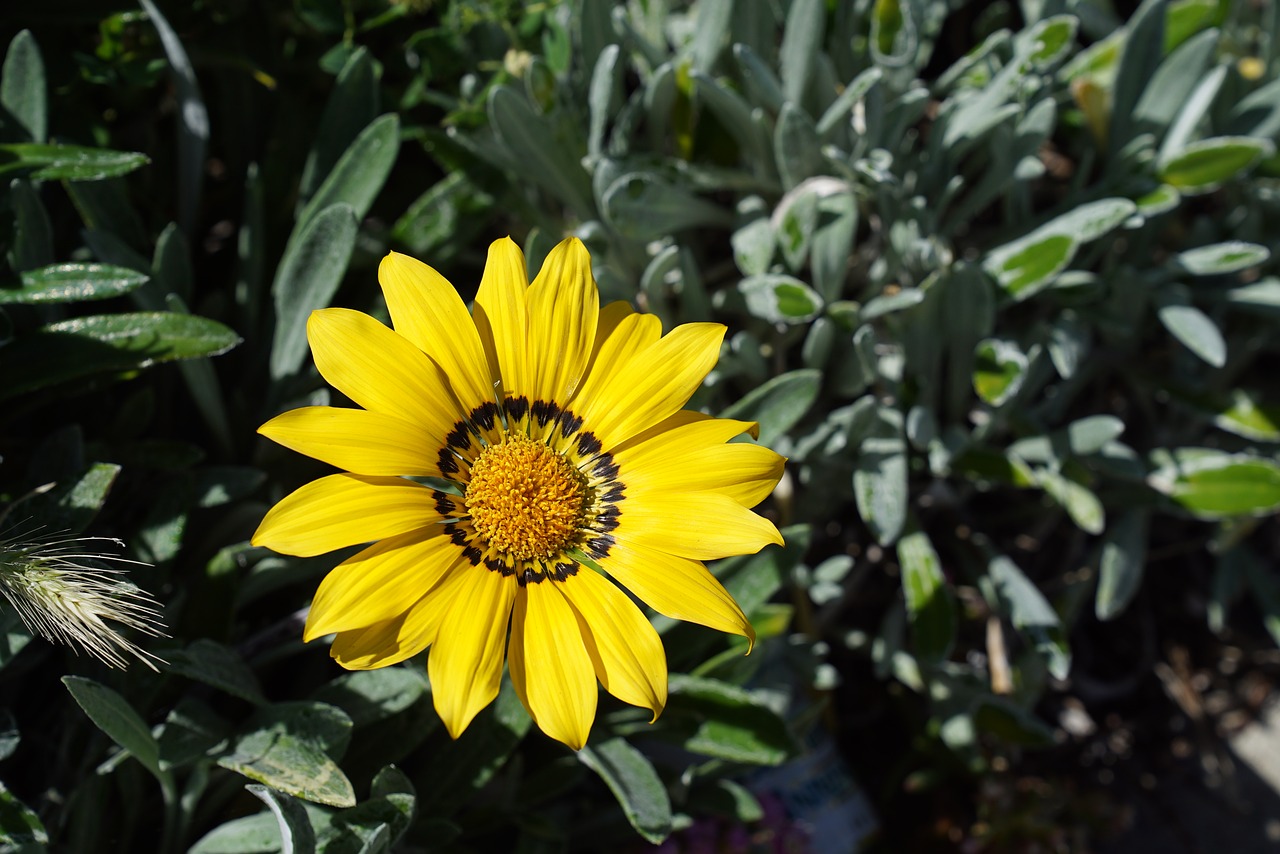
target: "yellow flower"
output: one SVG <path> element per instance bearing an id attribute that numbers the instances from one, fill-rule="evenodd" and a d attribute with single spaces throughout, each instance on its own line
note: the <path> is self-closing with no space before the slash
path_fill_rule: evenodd
<path id="1" fill-rule="evenodd" d="M 283 413 L 259 428 L 263 436 L 346 471 L 307 484 L 282 500 L 266 515 L 252 542 L 303 557 L 378 540 L 334 569 L 316 591 L 303 639 L 336 634 L 330 654 L 346 669 L 391 666 L 431 647 L 428 666 L 436 710 L 455 739 L 499 691 L 505 652 L 515 691 L 541 730 L 576 750 L 586 742 L 597 708 L 597 679 L 613 696 L 659 715 L 667 699 L 667 668 L 662 642 L 637 605 L 602 573 L 663 614 L 754 639 L 754 631 L 738 605 L 701 561 L 756 551 L 782 539 L 773 524 L 749 510 L 771 492 L 782 472 L 783 458 L 761 445 L 727 442 L 755 425 L 681 410 L 717 359 L 725 327 L 710 323 L 685 324 L 662 336 L 660 321 L 619 302 L 600 308 L 588 253 L 576 238 L 559 243 L 529 286 L 523 255 L 509 238 L 492 243 L 472 315 L 446 280 L 426 264 L 393 252 L 380 263 L 379 276 L 395 332 L 360 312 L 331 308 L 312 313 L 307 332 L 317 367 L 326 380 L 362 408 L 307 407 Z M 437 479 L 433 488 L 408 478 Z"/>

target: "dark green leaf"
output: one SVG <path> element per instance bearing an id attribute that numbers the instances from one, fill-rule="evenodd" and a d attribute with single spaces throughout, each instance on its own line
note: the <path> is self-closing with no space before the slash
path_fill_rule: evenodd
<path id="1" fill-rule="evenodd" d="M 647 758 L 623 739 L 615 737 L 593 746 L 586 745 L 577 753 L 581 762 L 600 776 L 616 797 L 630 823 L 639 834 L 653 844 L 661 843 L 672 831 L 672 808 L 666 787 Z"/>
<path id="2" fill-rule="evenodd" d="M 259 705 L 264 704 L 266 700 L 253 672 L 232 649 L 209 639 L 196 639 L 184 650 L 168 654 L 170 670 Z"/>
<path id="3" fill-rule="evenodd" d="M 741 688 L 716 680 L 671 673 L 669 684 L 670 693 L 666 714 L 674 718 L 692 716 L 696 723 L 696 731 L 684 744 L 685 748 L 699 754 L 748 764 L 778 765 L 795 752 L 796 746 L 785 723 L 775 712 Z"/>
<path id="4" fill-rule="evenodd" d="M 1123 612 L 1140 586 L 1147 555 L 1147 514 L 1137 511 L 1130 511 L 1121 515 L 1106 533 L 1103 543 L 1099 565 L 1099 581 L 1095 601 L 1095 612 L 1099 620 L 1110 620 Z"/>
<path id="5" fill-rule="evenodd" d="M 387 114 L 376 119 L 361 132 L 343 154 L 314 195 L 299 214 L 296 231 L 305 231 L 308 224 L 323 211 L 327 211 L 337 204 L 348 204 L 358 222 L 364 218 L 386 181 L 396 160 L 399 149 L 399 118 L 394 114 Z"/>
<path id="6" fill-rule="evenodd" d="M 244 725 L 232 751 L 218 760 L 219 765 L 298 798 L 332 806 L 347 807 L 355 805 L 355 796 L 350 782 L 334 760 L 332 754 L 341 754 L 350 736 L 351 720 L 340 710 L 322 703 L 281 703 L 261 709 Z"/>
<path id="7" fill-rule="evenodd" d="M 897 553 L 901 568 L 903 590 L 918 657 L 928 663 L 937 663 L 947 659 L 954 641 L 956 626 L 955 605 L 941 568 L 940 560 L 927 535 L 922 531 L 914 531 L 902 537 L 897 544 Z"/>
<path id="8" fill-rule="evenodd" d="M 1247 456 L 1213 453 L 1185 463 L 1173 471 L 1160 473 L 1153 482 L 1192 514 L 1206 518 L 1220 518 L 1242 515 L 1268 515 L 1280 507 L 1280 467 L 1272 460 Z"/>
<path id="9" fill-rule="evenodd" d="M 349 57 L 338 75 L 332 92 L 327 102 L 304 165 L 299 185 L 299 199 L 304 203 L 311 198 L 316 189 L 362 130 L 372 122 L 378 114 L 379 92 L 377 66 L 367 49 L 359 47 Z"/>
<path id="10" fill-rule="evenodd" d="M 758 422 L 760 429 L 759 441 L 765 445 L 773 445 L 808 412 L 817 398 L 822 376 L 820 371 L 813 369 L 802 369 L 783 374 L 766 382 L 720 413 L 720 417 Z"/>
<path id="11" fill-rule="evenodd" d="M 0 145 L 0 174 L 14 170 L 33 169 L 32 177 L 38 179 L 76 181 L 93 181 L 125 175 L 149 163 L 149 158 L 142 154 L 59 144 L 19 143 Z"/>
<path id="12" fill-rule="evenodd" d="M 1051 673 L 1058 679 L 1066 679 L 1070 669 L 1071 659 L 1066 637 L 1057 614 L 1044 596 L 1013 561 L 1002 555 L 991 559 L 988 569 L 989 576 L 1014 626 L 1029 636 L 1040 655 L 1046 659 Z"/>
<path id="13" fill-rule="evenodd" d="M 169 774 L 159 766 L 159 746 L 150 729 L 139 715 L 119 693 L 88 678 L 73 676 L 64 676 L 62 680 L 76 701 L 92 721 L 117 744 L 132 755 L 158 779 L 163 783 L 169 779 Z"/>
<path id="14" fill-rule="evenodd" d="M 858 513 L 878 542 L 885 546 L 892 544 L 901 533 L 907 521 L 908 501 L 908 470 L 907 451 L 902 414 L 896 410 L 882 405 L 877 411 L 876 419 L 860 446 L 853 474 L 853 490 Z"/>
<path id="15" fill-rule="evenodd" d="M 56 303 L 106 299 L 126 294 L 148 281 L 149 277 L 130 269 L 102 264 L 64 263 L 27 271 L 21 274 L 22 287 L 18 289 L 0 289 L 0 304 Z"/>
<path id="16" fill-rule="evenodd" d="M 287 245 L 272 286 L 276 318 L 270 362 L 271 377 L 278 379 L 291 375 L 300 368 L 307 354 L 306 323 L 312 311 L 327 307 L 343 278 L 355 246 L 358 224 L 353 207 L 340 202 L 319 212 L 303 228 L 294 230 Z"/>
<path id="17" fill-rule="evenodd" d="M 1226 342 L 1221 332 L 1211 319 L 1199 309 L 1190 304 L 1186 288 L 1181 286 L 1167 286 L 1157 293 L 1157 315 L 1162 325 L 1176 338 L 1194 354 L 1213 367 L 1220 368 L 1225 365 L 1227 356 Z"/>
<path id="18" fill-rule="evenodd" d="M 639 240 L 651 240 L 689 228 L 712 226 L 726 227 L 732 223 L 732 216 L 720 207 L 650 174 L 637 172 L 623 175 L 612 182 L 601 198 L 601 206 L 606 217 L 625 236 Z"/>
<path id="19" fill-rule="evenodd" d="M 19 31 L 9 44 L 0 73 L 0 107 L 14 119 L 30 142 L 44 143 L 48 134 L 48 110 L 45 69 L 39 48 L 33 35 L 28 29 Z"/>
<path id="20" fill-rule="evenodd" d="M 315 835 L 308 816 L 300 802 L 289 796 L 263 785 L 250 784 L 244 788 L 266 804 L 276 819 L 281 840 L 283 854 L 315 854 Z"/>
<path id="21" fill-rule="evenodd" d="M 1260 160 L 1274 152 L 1274 146 L 1270 141 L 1248 137 L 1215 137 L 1190 144 L 1179 153 L 1163 161 L 1158 170 L 1158 179 L 1186 194 L 1199 194 L 1213 190 L 1251 168 Z"/>
<path id="22" fill-rule="evenodd" d="M 36 813 L 11 793 L 4 784 L 0 782 L 0 843 L 5 844 L 7 850 L 36 853 L 45 850 L 41 848 L 33 849 L 29 846 L 42 846 L 49 841 L 47 831 Z"/>

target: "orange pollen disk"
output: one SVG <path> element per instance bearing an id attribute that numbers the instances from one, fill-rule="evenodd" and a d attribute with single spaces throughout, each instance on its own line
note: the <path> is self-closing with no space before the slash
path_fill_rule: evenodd
<path id="1" fill-rule="evenodd" d="M 585 478 L 567 459 L 544 444 L 521 435 L 508 435 L 502 443 L 486 447 L 472 465 L 464 500 L 474 529 L 493 549 L 520 560 L 554 557 L 573 544 L 582 531 L 589 492 Z"/>

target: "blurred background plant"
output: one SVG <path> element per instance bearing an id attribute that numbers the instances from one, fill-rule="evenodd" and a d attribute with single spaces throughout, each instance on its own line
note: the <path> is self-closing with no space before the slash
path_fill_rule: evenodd
<path id="1" fill-rule="evenodd" d="M 160 600 L 172 640 L 134 639 L 166 664 L 117 672 L 31 637 L 15 613 L 0 611 L 0 845 L 23 851 L 643 850 L 804 849 L 803 798 L 761 768 L 833 774 L 819 793 L 879 850 L 1086 850 L 1125 832 L 1158 778 L 1189 753 L 1231 761 L 1221 739 L 1259 715 L 1280 666 L 1278 394 L 1276 365 L 1280 232 L 1280 17 L 1275 4 L 1225 0 L 946 2 L 939 0 L 548 0 L 295 0 L 291 3 L 52 0 L 6 11 L 0 29 L 0 506 L 7 524 L 56 535 L 117 537 L 129 545 L 130 580 Z M 299 640 L 309 594 L 342 555 L 282 558 L 246 543 L 267 505 L 323 470 L 256 438 L 256 425 L 288 407 L 331 400 L 310 361 L 303 327 L 310 310 L 338 304 L 385 316 L 375 266 L 388 248 L 415 254 L 473 297 L 489 239 L 511 233 L 533 268 L 566 233 L 586 240 L 605 299 L 628 299 L 670 324 L 711 318 L 730 326 L 720 364 L 693 403 L 709 412 L 759 421 L 761 441 L 791 458 L 788 475 L 764 509 L 784 528 L 788 546 L 714 566 L 761 634 L 756 654 L 707 630 L 658 618 L 673 672 L 670 705 L 656 725 L 621 704 L 604 705 L 589 747 L 576 756 L 537 734 L 508 687 L 456 743 L 438 726 L 422 662 L 350 674 Z"/>

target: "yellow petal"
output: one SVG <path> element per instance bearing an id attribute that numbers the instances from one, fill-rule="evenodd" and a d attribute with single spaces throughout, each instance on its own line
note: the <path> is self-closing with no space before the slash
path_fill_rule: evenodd
<path id="1" fill-rule="evenodd" d="M 671 435 L 681 435 L 691 440 L 709 444 L 718 444 L 745 433 L 755 439 L 759 436 L 758 423 L 718 418 L 693 410 L 679 410 L 651 427 L 614 446 L 612 452 L 616 458 L 622 452 L 656 440 L 660 441 Z M 672 431 L 692 425 L 702 425 L 700 430 L 687 433 L 672 434 Z M 667 447 L 664 443 L 657 447 Z"/>
<path id="2" fill-rule="evenodd" d="M 595 715 L 598 698 L 594 668 L 584 644 L 575 613 L 554 582 L 544 581 L 519 588 L 513 616 L 509 667 L 514 688 L 533 719 L 547 735 L 578 751 L 586 743 Z"/>
<path id="3" fill-rule="evenodd" d="M 585 379 L 574 401 L 590 401 L 612 387 L 621 371 L 628 365 L 630 360 L 660 339 L 661 333 L 661 321 L 654 315 L 631 313 L 611 324 L 612 328 L 604 330 L 604 335 L 597 334 L 598 348 Z M 612 320 L 613 307 L 619 303 L 613 303 L 601 313 L 601 326 Z M 572 406 L 581 406 L 575 402 Z"/>
<path id="4" fill-rule="evenodd" d="M 629 496 L 638 498 L 642 493 L 652 494 L 655 501 L 663 501 L 674 492 L 714 491 L 729 496 L 745 507 L 753 507 L 772 492 L 783 472 L 785 459 L 767 447 L 745 443 L 702 445 L 681 441 L 674 435 L 669 443 L 653 442 L 628 454 L 615 456 Z"/>
<path id="5" fill-rule="evenodd" d="M 580 240 L 572 237 L 563 241 L 551 250 L 528 291 L 530 356 L 533 363 L 534 385 L 539 399 L 567 405 L 581 381 L 592 351 L 600 311 L 597 287 L 592 276 L 590 256 Z"/>
<path id="6" fill-rule="evenodd" d="M 304 642 L 334 632 L 344 632 L 374 625 L 389 620 L 406 611 L 432 589 L 450 569 L 465 561 L 461 547 L 453 543 L 442 527 L 437 525 L 380 541 L 338 565 L 322 581 L 315 595 L 304 630 Z"/>
<path id="7" fill-rule="evenodd" d="M 306 484 L 283 499 L 268 511 L 252 538 L 252 545 L 267 547 L 284 554 L 310 556 L 415 530 L 440 520 L 431 490 L 406 479 L 342 474 L 335 474 Z"/>
<path id="8" fill-rule="evenodd" d="M 531 398 L 533 391 L 533 379 L 527 356 L 529 317 L 527 302 L 528 281 L 523 254 L 510 238 L 503 238 L 491 244 L 474 308 L 474 324 L 485 349 L 493 381 L 498 381 L 505 396 L 523 395 Z"/>
<path id="9" fill-rule="evenodd" d="M 444 438 L 463 414 L 440 368 L 408 340 L 367 315 L 347 309 L 331 308 L 313 312 L 308 321 L 307 331 L 317 368 L 329 383 L 365 409 L 400 418 L 420 425 L 434 436 Z"/>
<path id="10" fill-rule="evenodd" d="M 379 265 L 379 278 L 395 330 L 423 351 L 443 370 L 451 387 L 466 411 L 493 399 L 490 375 L 481 341 L 465 305 L 454 287 L 433 268 L 407 255 L 390 252 Z"/>
<path id="11" fill-rule="evenodd" d="M 695 560 L 709 560 L 733 555 L 752 554 L 770 544 L 783 545 L 782 536 L 772 523 L 744 507 L 729 496 L 714 492 L 688 492 L 671 494 L 644 495 L 644 501 L 629 494 L 623 501 L 616 537 Z"/>
<path id="12" fill-rule="evenodd" d="M 559 586 L 577 613 L 581 633 L 595 669 L 596 676 L 607 691 L 625 702 L 651 709 L 654 721 L 664 708 L 667 696 L 667 666 L 664 647 L 651 623 L 620 589 L 591 569 L 583 567 Z"/>
<path id="13" fill-rule="evenodd" d="M 496 698 L 500 686 L 508 626 L 516 585 L 515 577 L 488 570 L 483 565 L 463 568 L 455 596 L 445 617 L 428 662 L 434 705 L 452 738 L 458 738 L 477 713 Z"/>
<path id="14" fill-rule="evenodd" d="M 421 426 L 389 415 L 365 410 L 313 406 L 291 410 L 276 416 L 258 429 L 259 433 L 288 448 L 353 473 L 376 476 L 441 476 L 438 466 L 438 452 L 443 443 L 429 435 Z"/>
<path id="15" fill-rule="evenodd" d="M 606 448 L 610 448 L 660 422 L 681 409 L 716 362 L 725 330 L 722 325 L 711 323 L 693 323 L 682 325 L 628 360 L 606 388 L 598 388 L 590 399 L 582 395 L 574 411 L 584 418 L 584 428 L 593 432 Z"/>
<path id="16" fill-rule="evenodd" d="M 613 578 L 654 609 L 670 618 L 692 622 L 725 632 L 742 635 L 754 642 L 755 633 L 739 606 L 723 586 L 700 562 L 668 554 L 656 549 L 620 538 L 612 547 L 601 565 Z"/>
<path id="17" fill-rule="evenodd" d="M 398 617 L 363 628 L 338 633 L 331 647 L 331 656 L 343 667 L 350 670 L 365 670 L 381 668 L 401 662 L 421 652 L 435 640 L 444 614 L 449 606 L 449 597 L 445 595 L 433 595 L 423 598 Z"/>

